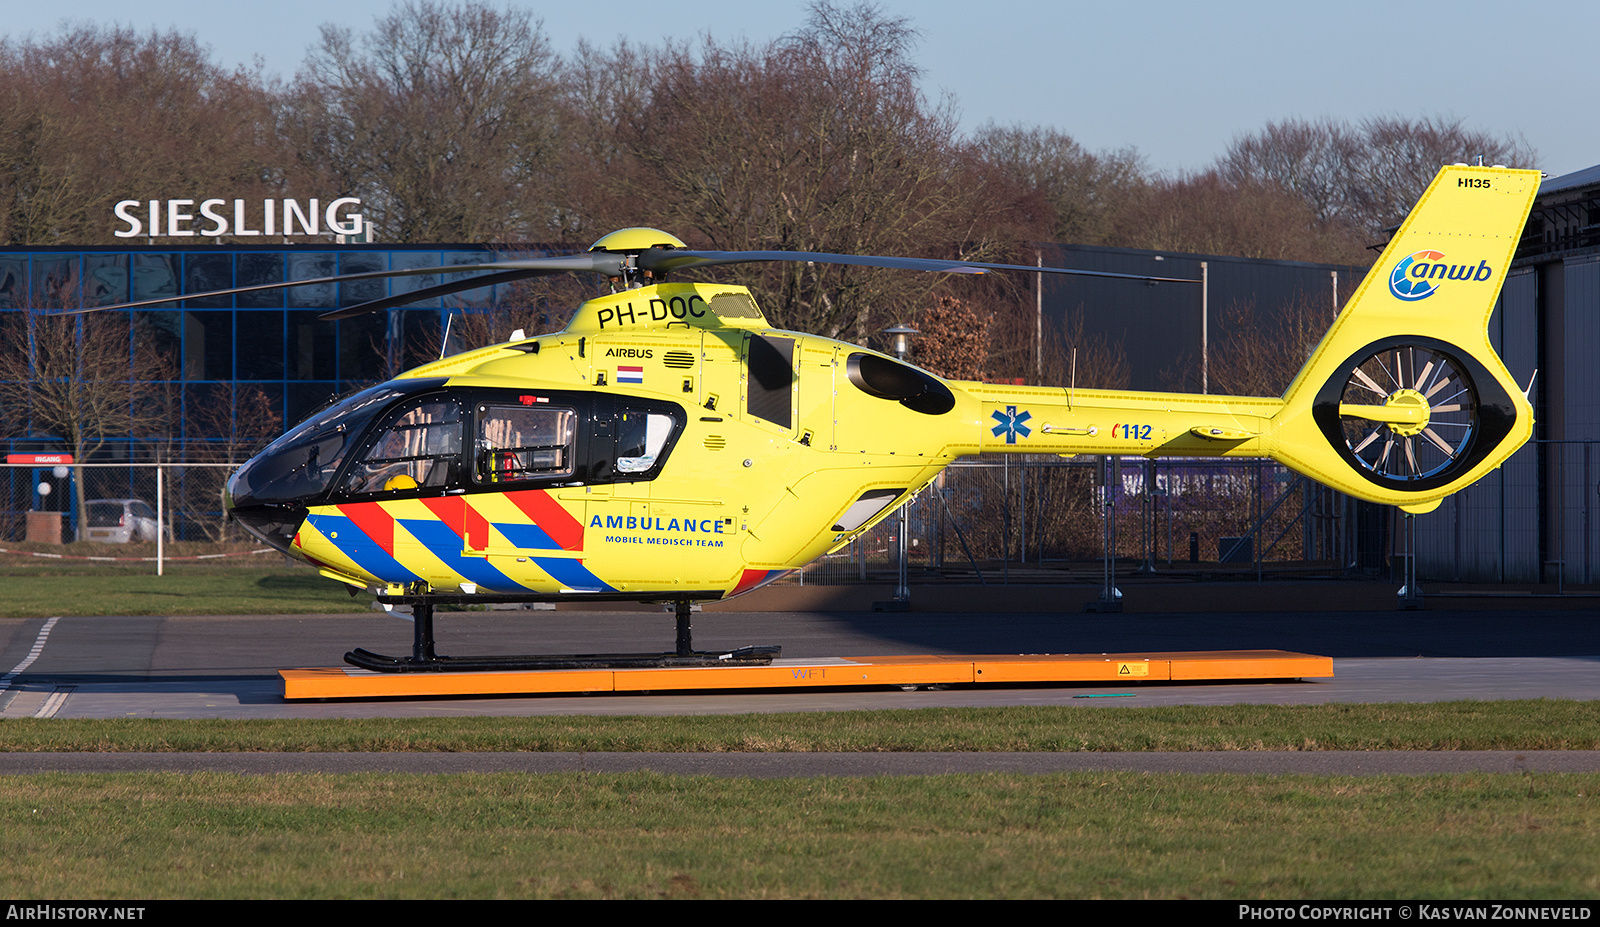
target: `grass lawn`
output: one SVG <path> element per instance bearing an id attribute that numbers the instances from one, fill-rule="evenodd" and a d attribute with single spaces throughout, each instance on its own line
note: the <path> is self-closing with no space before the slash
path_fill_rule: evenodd
<path id="1" fill-rule="evenodd" d="M 640 774 L 609 775 L 290 775 L 247 777 L 213 774 L 40 775 L 0 779 L 0 829 L 6 849 L 0 892 L 12 898 L 1012 898 L 1427 899 L 1431 898 L 1568 899 L 1600 897 L 1600 775 L 1385 777 L 1210 776 L 1103 774 L 782 779 L 718 779 Z"/>
<path id="2" fill-rule="evenodd" d="M 1600 774 L 1555 774 L 1356 777 L 1094 774 L 752 779 L 633 774 L 276 775 L 130 774 L 0 776 L 0 892 L 15 898 L 1212 898 L 1591 899 L 1600 893 Z M 1600 746 L 1600 720 L 1594 702 L 1538 701 L 1396 705 L 943 709 L 707 717 L 571 717 L 223 721 L 17 719 L 0 722 L 0 750 L 819 750 L 1594 749 Z"/>
<path id="3" fill-rule="evenodd" d="M 1600 703 L 1568 700 L 1273 706 L 1254 705 L 1091 708 L 1052 706 L 911 709 L 704 716 L 573 716 L 315 719 L 0 719 L 0 751 L 139 752 L 234 751 L 351 752 L 386 751 L 463 752 L 502 751 L 653 752 L 1100 751 L 1281 750 L 1482 750 L 1600 749 Z"/>
<path id="4" fill-rule="evenodd" d="M 164 565 L 164 575 L 155 576 L 156 564 L 135 558 L 154 555 L 154 545 L 106 545 L 85 543 L 55 548 L 66 557 L 111 556 L 121 558 L 111 562 L 0 554 L 0 580 L 7 592 L 0 600 L 0 617 L 44 617 L 48 616 L 339 613 L 365 610 L 372 597 L 363 594 L 352 599 L 342 584 L 325 578 L 306 565 L 292 564 L 278 554 L 232 556 L 213 560 L 174 560 Z M 217 551 L 217 547 L 192 545 L 196 550 Z M 27 545 L 41 551 L 44 545 Z M 7 549 L 24 547 L 13 543 Z"/>

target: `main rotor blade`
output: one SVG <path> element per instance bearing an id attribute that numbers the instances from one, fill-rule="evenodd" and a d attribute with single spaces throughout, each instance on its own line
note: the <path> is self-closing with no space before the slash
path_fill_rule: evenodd
<path id="1" fill-rule="evenodd" d="M 821 263 L 951 273 L 981 274 L 994 270 L 1104 277 L 1160 282 L 1200 283 L 1197 279 L 982 262 L 785 251 L 699 251 L 650 248 L 639 253 L 636 264 L 640 270 L 665 272 L 711 266 L 758 262 Z"/>
<path id="2" fill-rule="evenodd" d="M 404 293 L 397 293 L 390 296 L 319 314 L 317 318 L 321 321 L 341 320 L 370 312 L 392 308 L 477 288 L 561 272 L 542 269 L 519 269 L 502 271 L 444 283 Z"/>
<path id="3" fill-rule="evenodd" d="M 104 306 L 67 310 L 58 314 L 68 315 L 110 310 L 118 310 L 160 305 L 191 299 L 199 299 L 304 286 L 329 284 L 407 276 L 434 275 L 459 273 L 524 271 L 523 277 L 566 272 L 595 272 L 611 276 L 619 276 L 626 256 L 608 252 L 589 252 L 580 254 L 419 268 L 408 268 L 366 272 L 231 288 L 184 294 Z M 454 292 L 505 281 L 485 277 L 444 292 Z M 416 291 L 394 305 L 400 305 L 428 297 L 415 295 L 424 291 Z"/>
<path id="4" fill-rule="evenodd" d="M 630 266 L 646 271 L 662 272 L 712 266 L 764 262 L 803 262 L 951 273 L 979 274 L 999 270 L 1140 280 L 1150 282 L 1199 283 L 1199 279 L 967 261 L 786 251 L 699 251 L 652 248 L 639 252 L 635 258 L 624 252 L 589 252 L 567 255 L 431 267 L 373 271 L 188 293 L 103 306 L 65 310 L 58 314 L 67 315 L 158 306 L 193 299 L 197 300 L 298 287 L 424 275 L 480 273 L 484 276 L 455 281 L 322 314 L 321 319 L 339 319 L 457 292 L 535 276 L 566 272 L 590 272 L 618 278 Z"/>

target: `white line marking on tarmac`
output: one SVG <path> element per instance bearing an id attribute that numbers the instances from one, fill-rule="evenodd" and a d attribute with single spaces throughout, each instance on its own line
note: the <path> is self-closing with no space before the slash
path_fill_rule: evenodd
<path id="1" fill-rule="evenodd" d="M 75 685 L 58 688 L 47 697 L 43 704 L 32 717 L 39 718 L 53 718 L 64 704 L 70 694 L 76 689 Z"/>
<path id="2" fill-rule="evenodd" d="M 24 671 L 40 656 L 51 631 L 61 617 L 57 616 L 46 620 L 27 656 L 6 674 L 0 677 L 0 690 L 9 689 L 15 677 Z"/>

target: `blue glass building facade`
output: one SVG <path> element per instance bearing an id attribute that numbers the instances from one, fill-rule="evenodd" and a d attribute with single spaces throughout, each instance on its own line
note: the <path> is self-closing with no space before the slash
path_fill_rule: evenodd
<path id="1" fill-rule="evenodd" d="M 452 313 L 486 310 L 510 295 L 505 287 L 486 287 L 334 323 L 317 320 L 326 311 L 461 278 L 445 269 L 433 274 L 282 289 L 182 301 L 146 309 L 125 310 L 128 324 L 111 328 L 127 332 L 130 377 L 159 366 L 178 400 L 168 443 L 188 444 L 217 437 L 197 431 L 195 410 L 258 389 L 285 428 L 337 395 L 380 380 L 429 358 L 423 351 L 437 349 L 446 318 Z M 494 260 L 514 252 L 482 247 L 323 246 L 15 250 L 0 252 L 0 323 L 11 313 L 100 306 L 237 287 L 391 269 L 443 267 Z M 11 450 L 49 450 L 51 437 L 12 415 Z M 125 439 L 108 444 L 105 459 L 135 459 L 141 455 L 136 442 Z M 160 355 L 161 364 L 141 363 L 140 353 Z M 551 309 L 559 326 L 570 306 Z M 27 350 L 24 344 L 10 344 L 4 351 Z M 514 254 L 541 253 L 518 247 Z M 4 326 L 17 339 L 18 326 Z"/>

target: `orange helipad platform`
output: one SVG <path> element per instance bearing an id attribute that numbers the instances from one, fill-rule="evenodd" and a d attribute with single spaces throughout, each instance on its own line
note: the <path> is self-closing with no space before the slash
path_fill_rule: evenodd
<path id="1" fill-rule="evenodd" d="M 506 671 L 442 673 L 381 673 L 350 667 L 282 669 L 285 699 L 406 697 L 759 689 L 971 684 L 1172 682 L 1287 679 L 1334 676 L 1331 658 L 1281 650 L 1126 654 L 894 656 L 773 660 L 772 665 L 641 669 Z"/>

